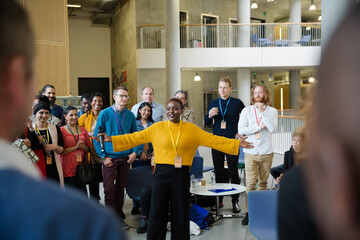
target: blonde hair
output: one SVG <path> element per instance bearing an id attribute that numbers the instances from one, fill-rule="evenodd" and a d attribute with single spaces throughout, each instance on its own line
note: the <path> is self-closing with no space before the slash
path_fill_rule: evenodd
<path id="1" fill-rule="evenodd" d="M 219 82 L 222 82 L 229 83 L 229 87 L 233 86 L 232 85 L 232 82 L 230 78 L 231 77 L 226 76 L 221 78 L 220 78 Z"/>

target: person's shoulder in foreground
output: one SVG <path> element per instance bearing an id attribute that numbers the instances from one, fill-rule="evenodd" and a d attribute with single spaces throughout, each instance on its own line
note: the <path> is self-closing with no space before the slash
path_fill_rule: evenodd
<path id="1" fill-rule="evenodd" d="M 126 239 L 125 235 L 121 232 L 119 223 L 115 216 L 104 208 L 79 194 L 71 191 L 66 192 L 61 190 L 56 186 L 50 182 L 46 183 L 30 178 L 15 170 L 0 170 L 0 214 L 4 220 L 0 221 L 0 229 L 1 239 L 37 239 L 35 240 L 47 239 Z"/>

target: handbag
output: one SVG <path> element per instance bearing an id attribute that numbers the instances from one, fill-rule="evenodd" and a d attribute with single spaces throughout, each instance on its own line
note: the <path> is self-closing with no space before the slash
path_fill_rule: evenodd
<path id="1" fill-rule="evenodd" d="M 103 163 L 87 163 L 86 158 L 86 156 L 82 164 L 78 165 L 76 169 L 76 176 L 79 182 L 83 184 L 87 184 L 98 183 L 103 181 L 102 168 Z"/>

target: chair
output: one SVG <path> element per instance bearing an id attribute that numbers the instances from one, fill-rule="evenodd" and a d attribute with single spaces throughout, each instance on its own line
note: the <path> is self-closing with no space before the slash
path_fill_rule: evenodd
<path id="1" fill-rule="evenodd" d="M 291 41 L 287 39 L 281 39 L 283 40 L 277 39 L 276 39 L 274 43 L 275 43 L 275 46 L 279 47 L 288 46 Z"/>
<path id="2" fill-rule="evenodd" d="M 269 38 L 259 38 L 257 34 L 252 34 L 251 37 L 252 42 L 256 45 L 258 46 L 259 45 L 260 47 L 273 45 L 273 44 L 270 40 Z"/>
<path id="3" fill-rule="evenodd" d="M 310 42 L 311 36 L 310 34 L 308 35 L 303 36 L 301 40 L 294 43 L 301 44 L 303 46 L 308 44 Z"/>
<path id="4" fill-rule="evenodd" d="M 190 175 L 194 174 L 195 178 L 198 179 L 202 179 L 203 177 L 203 158 L 201 157 L 195 157 L 194 156 L 193 161 L 190 171 Z"/>
<path id="5" fill-rule="evenodd" d="M 243 148 L 240 147 L 239 150 L 238 166 L 238 168 L 242 171 L 240 172 L 242 176 L 243 171 L 244 173 L 244 185 L 246 185 L 245 167 L 244 155 Z"/>
<path id="6" fill-rule="evenodd" d="M 278 191 L 274 190 L 266 190 L 264 191 L 254 191 L 248 192 L 248 204 L 249 228 L 251 233 L 259 240 L 274 240 L 278 239 L 277 222 L 277 207 Z"/>
<path id="7" fill-rule="evenodd" d="M 151 166 L 142 166 L 144 167 L 131 168 L 129 171 L 126 187 L 126 191 L 129 197 L 134 200 L 135 199 L 139 200 L 140 198 L 141 189 L 147 185 L 152 183 L 153 175 L 152 171 Z"/>

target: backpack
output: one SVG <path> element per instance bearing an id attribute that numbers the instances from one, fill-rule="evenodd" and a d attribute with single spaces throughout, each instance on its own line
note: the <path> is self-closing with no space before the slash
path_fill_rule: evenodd
<path id="1" fill-rule="evenodd" d="M 203 208 L 202 208 L 195 204 L 191 204 L 193 205 L 190 208 L 190 220 L 194 222 L 202 229 L 209 229 L 209 225 L 213 223 L 214 221 L 213 215 L 209 214 L 209 211 Z"/>

